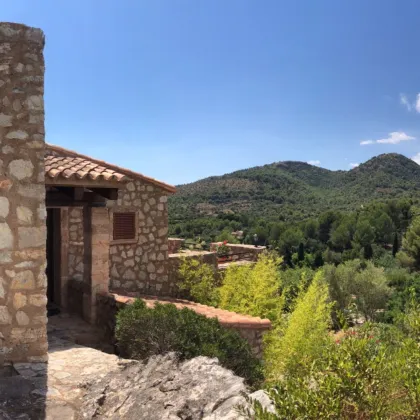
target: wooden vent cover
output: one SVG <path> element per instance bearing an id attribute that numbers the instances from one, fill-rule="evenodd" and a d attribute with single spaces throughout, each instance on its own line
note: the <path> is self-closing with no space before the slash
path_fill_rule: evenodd
<path id="1" fill-rule="evenodd" d="M 113 240 L 126 240 L 135 239 L 136 235 L 135 234 L 135 212 L 126 212 L 122 213 L 113 213 Z"/>

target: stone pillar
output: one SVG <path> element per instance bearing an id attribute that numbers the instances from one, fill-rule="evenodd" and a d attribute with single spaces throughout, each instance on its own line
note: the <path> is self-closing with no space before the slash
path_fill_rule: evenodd
<path id="1" fill-rule="evenodd" d="M 92 230 L 91 241 L 91 251 L 92 255 L 91 260 L 91 299 L 90 320 L 91 324 L 96 322 L 96 297 L 97 293 L 108 292 L 109 286 L 109 258 L 110 236 L 110 218 L 108 208 L 91 208 L 91 226 Z"/>
<path id="2" fill-rule="evenodd" d="M 11 23 L 0 23 L 0 221 L 0 364 L 12 361 L 25 361 L 32 362 L 45 361 L 47 357 L 46 316 L 46 225 L 44 167 L 44 60 L 43 56 L 44 36 L 41 30 Z"/>
<path id="3" fill-rule="evenodd" d="M 69 280 L 68 269 L 69 242 L 69 208 L 60 208 L 60 220 L 61 248 L 60 253 L 61 257 L 60 266 L 61 273 L 60 290 L 61 295 L 60 304 L 64 310 L 68 310 L 68 284 Z"/>

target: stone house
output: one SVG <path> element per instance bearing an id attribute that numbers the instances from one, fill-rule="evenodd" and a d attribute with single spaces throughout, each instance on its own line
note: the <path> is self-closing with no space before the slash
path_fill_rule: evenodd
<path id="1" fill-rule="evenodd" d="M 160 295 L 168 293 L 168 229 L 167 196 L 175 191 L 174 187 L 141 174 L 58 147 L 47 144 L 45 148 L 45 176 L 47 219 L 47 259 L 48 295 L 50 307 L 57 306 L 80 314 L 88 321 L 94 321 L 95 300 L 96 292 L 109 289 Z"/>

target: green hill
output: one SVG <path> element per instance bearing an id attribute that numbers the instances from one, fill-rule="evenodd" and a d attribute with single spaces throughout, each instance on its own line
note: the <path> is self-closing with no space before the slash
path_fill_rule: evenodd
<path id="1" fill-rule="evenodd" d="M 403 197 L 416 197 L 420 191 L 420 166 L 410 159 L 401 154 L 381 154 L 349 171 L 332 171 L 307 164 L 303 162 L 285 161 L 237 171 L 223 176 L 211 177 L 192 183 L 178 186 L 178 191 L 169 201 L 170 226 L 200 219 L 212 217 L 227 213 L 244 214 L 270 220 L 298 221 L 315 216 L 327 210 L 352 210 L 374 200 L 385 200 Z"/>

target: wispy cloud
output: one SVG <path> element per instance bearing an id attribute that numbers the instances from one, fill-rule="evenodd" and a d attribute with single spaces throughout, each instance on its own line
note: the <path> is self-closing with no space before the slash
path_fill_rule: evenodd
<path id="1" fill-rule="evenodd" d="M 407 95 L 403 93 L 400 93 L 400 103 L 407 108 L 408 111 L 410 111 L 412 110 L 412 106 L 408 99 Z"/>
<path id="2" fill-rule="evenodd" d="M 351 169 L 352 167 L 352 169 L 357 167 L 361 164 L 357 163 L 350 163 L 349 165 Z"/>
<path id="3" fill-rule="evenodd" d="M 308 164 L 316 166 L 319 166 L 321 162 L 318 160 L 311 160 L 307 162 Z"/>
<path id="4" fill-rule="evenodd" d="M 415 108 L 418 113 L 420 113 L 420 93 L 418 94 L 417 95 L 415 104 Z"/>
<path id="5" fill-rule="evenodd" d="M 413 161 L 420 165 L 420 153 L 418 153 L 410 159 L 414 160 Z"/>
<path id="6" fill-rule="evenodd" d="M 407 135 L 405 132 L 390 132 L 387 138 L 380 139 L 376 140 L 368 140 L 362 141 L 361 140 L 360 145 L 385 144 L 398 144 L 404 141 L 408 141 L 415 140 L 415 137 Z"/>

